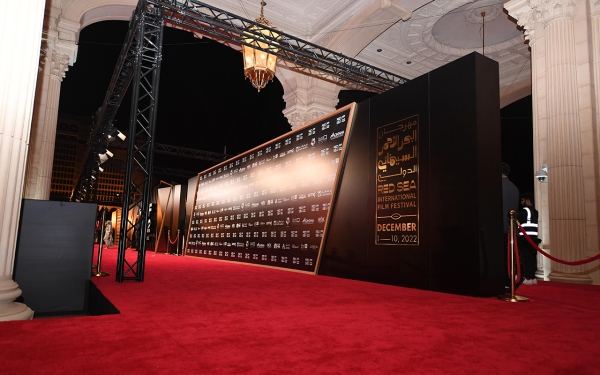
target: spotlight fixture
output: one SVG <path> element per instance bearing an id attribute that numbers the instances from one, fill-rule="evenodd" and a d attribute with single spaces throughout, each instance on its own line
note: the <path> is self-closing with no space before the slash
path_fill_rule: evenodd
<path id="1" fill-rule="evenodd" d="M 114 154 L 108 150 L 104 149 L 103 149 L 98 152 L 99 162 L 99 164 L 101 164 L 107 161 L 109 158 L 114 156 Z"/>
<path id="2" fill-rule="evenodd" d="M 116 130 L 116 136 L 122 140 L 123 142 L 126 138 L 126 136 L 118 130 Z M 114 138 L 114 136 L 110 134 L 108 134 L 108 139 L 110 140 Z"/>
<path id="3" fill-rule="evenodd" d="M 123 142 L 126 138 L 126 136 L 117 129 L 111 121 L 106 128 L 104 132 L 106 134 L 109 141 L 113 140 L 116 137 L 120 138 Z"/>
<path id="4" fill-rule="evenodd" d="M 106 153 L 102 154 L 98 154 L 99 158 L 99 164 L 101 164 L 107 161 L 108 159 L 108 157 Z"/>
<path id="5" fill-rule="evenodd" d="M 249 45 L 242 45 L 242 49 L 244 61 L 244 76 L 250 80 L 253 86 L 260 92 L 275 75 L 277 56 L 263 50 L 268 50 L 275 53 L 279 50 L 268 45 L 268 40 L 279 40 L 281 36 L 279 33 L 259 26 L 253 26 L 248 30 L 260 35 L 255 35 L 248 32 L 244 34 L 243 41 Z M 260 17 L 254 21 L 272 29 L 277 30 L 264 16 L 264 8 L 265 2 L 261 0 L 261 10 Z"/>

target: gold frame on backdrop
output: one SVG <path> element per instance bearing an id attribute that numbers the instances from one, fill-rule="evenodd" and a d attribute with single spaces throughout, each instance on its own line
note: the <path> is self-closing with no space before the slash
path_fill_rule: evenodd
<path id="1" fill-rule="evenodd" d="M 339 162 L 336 178 L 333 184 L 333 193 L 330 202 L 330 208 L 327 215 L 324 227 L 324 231 L 318 253 L 317 259 L 315 263 L 315 268 L 313 274 L 318 274 L 323 250 L 328 234 L 330 223 L 334 208 L 334 204 L 337 199 L 338 191 L 340 187 L 341 179 L 341 173 L 344 169 L 347 157 L 346 151 L 349 139 L 354 127 L 354 115 L 356 108 L 356 103 L 354 102 L 331 114 L 335 115 L 338 111 L 345 110 L 350 107 L 349 117 L 344 138 L 343 145 L 340 157 L 340 164 Z"/>
<path id="2" fill-rule="evenodd" d="M 162 219 L 160 228 L 155 241 L 155 247 L 154 254 L 156 254 L 158 249 L 162 232 L 164 225 L 166 214 L 167 213 L 173 190 L 174 185 L 173 185 L 162 180 L 158 184 L 162 183 L 169 186 L 169 193 L 165 207 L 164 211 L 162 213 Z M 162 210 L 159 203 L 160 196 L 157 196 L 157 220 L 158 218 L 158 210 Z M 169 245 L 167 242 L 167 250 L 165 254 L 169 255 L 168 249 Z"/>
<path id="3" fill-rule="evenodd" d="M 193 217 L 194 204 L 196 200 L 197 193 L 199 185 L 200 177 L 199 179 L 200 173 L 204 173 L 204 171 L 199 173 L 196 177 L 196 185 L 194 191 L 194 199 L 192 203 L 192 211 L 190 214 L 190 218 L 187 230 L 187 234 L 184 247 L 182 250 L 182 256 L 186 256 L 190 235 L 193 219 L 192 221 Z M 225 162 L 218 164 L 220 165 L 224 163 Z"/>

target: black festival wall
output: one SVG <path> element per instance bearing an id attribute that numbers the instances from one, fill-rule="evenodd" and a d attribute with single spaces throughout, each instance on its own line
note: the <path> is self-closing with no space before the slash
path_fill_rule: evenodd
<path id="1" fill-rule="evenodd" d="M 331 225 L 325 236 L 322 254 L 317 272 L 321 274 L 428 290 L 474 296 L 489 296 L 503 293 L 506 249 L 502 245 L 502 215 L 499 86 L 498 63 L 475 52 L 359 104 L 355 114 L 355 120 L 346 146 L 346 158 L 336 199 L 332 204 Z"/>

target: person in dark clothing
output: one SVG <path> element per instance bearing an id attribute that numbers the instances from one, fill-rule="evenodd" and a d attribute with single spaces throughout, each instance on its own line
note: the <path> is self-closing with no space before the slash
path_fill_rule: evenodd
<path id="1" fill-rule="evenodd" d="M 522 267 L 522 271 L 524 278 L 523 284 L 526 285 L 538 284 L 534 274 L 537 270 L 537 251 L 526 239 L 520 229 L 517 236 L 518 240 L 519 255 L 521 260 Z M 538 212 L 534 206 L 534 196 L 530 193 L 525 193 L 521 195 L 521 201 L 522 209 L 520 210 L 517 218 L 521 226 L 534 243 L 538 244 Z"/>
<path id="2" fill-rule="evenodd" d="M 519 206 L 519 189 L 508 179 L 508 175 L 510 172 L 510 166 L 506 163 L 502 163 L 502 184 L 503 206 L 503 218 L 504 232 L 503 237 L 504 241 L 503 254 L 503 271 L 506 275 L 505 280 L 505 288 L 510 289 L 510 279 L 506 270 L 508 269 L 508 259 L 506 255 L 509 242 L 508 238 L 510 217 L 509 214 L 511 210 L 518 212 Z"/>
<path id="3" fill-rule="evenodd" d="M 141 224 L 140 220 L 140 216 L 139 212 L 136 216 L 135 221 L 133 227 L 132 242 L 131 247 L 132 245 L 134 251 L 138 251 L 140 246 L 140 228 Z"/>
<path id="4" fill-rule="evenodd" d="M 507 163 L 502 163 L 502 185 L 503 203 L 504 233 L 508 235 L 509 229 L 509 214 L 512 209 L 518 212 L 519 208 L 519 191 L 517 187 L 508 179 L 508 175 L 510 172 L 510 167 Z"/>

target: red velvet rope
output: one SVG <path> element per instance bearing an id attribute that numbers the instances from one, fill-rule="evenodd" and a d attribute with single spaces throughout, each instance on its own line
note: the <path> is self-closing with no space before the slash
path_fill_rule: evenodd
<path id="1" fill-rule="evenodd" d="M 562 260 L 552 256 L 537 246 L 533 241 L 526 233 L 524 229 L 519 225 L 519 228 L 528 242 L 539 252 L 550 259 L 559 263 L 573 266 L 585 264 L 596 260 L 600 259 L 600 254 L 597 255 L 591 258 L 575 261 L 568 261 Z"/>
<path id="2" fill-rule="evenodd" d="M 514 243 L 515 249 L 515 261 L 517 268 L 517 278 L 515 282 L 518 283 L 521 279 L 521 273 L 520 260 L 517 241 L 516 240 L 516 232 L 515 235 L 515 239 Z M 510 263 L 510 253 L 511 255 L 510 248 L 510 232 L 508 233 L 507 250 L 507 269 L 509 278 L 509 280 L 511 276 Z"/>
<path id="3" fill-rule="evenodd" d="M 179 231 L 176 238 L 173 242 L 170 237 L 170 233 L 169 231 L 168 236 L 169 241 L 172 245 L 176 244 L 179 236 Z"/>

